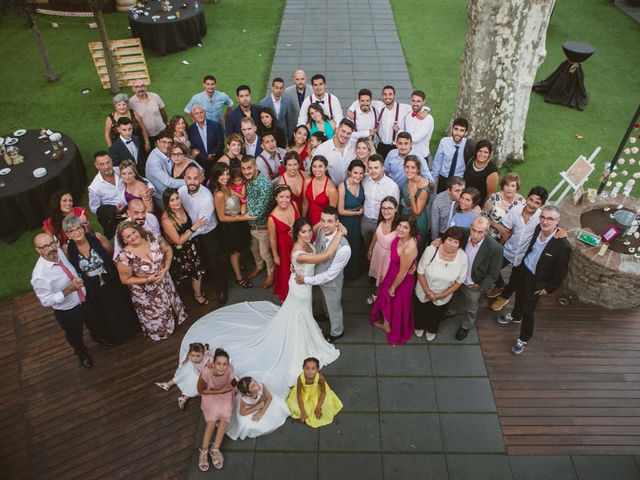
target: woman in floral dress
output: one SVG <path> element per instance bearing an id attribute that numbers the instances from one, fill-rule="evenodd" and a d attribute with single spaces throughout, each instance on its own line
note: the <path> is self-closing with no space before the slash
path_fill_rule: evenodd
<path id="1" fill-rule="evenodd" d="M 184 306 L 177 293 L 169 272 L 173 254 L 171 248 L 162 238 L 158 238 L 147 232 L 140 226 L 133 222 L 125 221 L 118 226 L 117 233 L 117 240 L 122 248 L 116 259 L 121 282 L 129 287 L 134 306 L 144 332 L 151 339 L 156 341 L 168 338 L 174 331 L 176 324 L 180 324 L 186 320 L 187 316 Z"/>

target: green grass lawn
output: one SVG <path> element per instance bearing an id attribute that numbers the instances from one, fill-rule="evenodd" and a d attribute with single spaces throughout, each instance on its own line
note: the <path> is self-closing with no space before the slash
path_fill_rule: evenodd
<path id="1" fill-rule="evenodd" d="M 598 167 L 589 184 L 595 186 L 603 162 L 610 162 L 638 104 L 640 91 L 638 81 L 640 77 L 640 30 L 638 24 L 617 9 L 607 0 L 563 0 L 557 2 L 548 31 L 546 46 L 547 56 L 537 75 L 536 80 L 544 79 L 565 59 L 561 46 L 564 41 L 577 40 L 592 44 L 598 51 L 583 65 L 586 87 L 590 97 L 589 104 L 583 112 L 561 106 L 545 103 L 541 95 L 532 93 L 525 135 L 525 163 L 507 166 L 523 177 L 523 191 L 538 183 L 552 189 L 560 179 L 558 172 L 567 168 L 580 153 L 588 157 L 599 144 L 602 150 L 596 160 Z M 466 0 L 391 0 L 395 19 L 412 81 L 416 88 L 424 89 L 435 120 L 436 128 L 431 144 L 432 152 L 436 149 L 440 138 L 450 122 L 455 105 L 460 74 L 460 61 L 466 33 Z M 578 140 L 576 133 L 584 138 Z"/>
<path id="2" fill-rule="evenodd" d="M 38 22 L 53 61 L 61 78 L 56 84 L 48 84 L 30 30 L 24 28 L 24 18 L 9 14 L 0 27 L 0 55 L 4 64 L 0 88 L 0 136 L 21 128 L 49 128 L 66 132 L 76 141 L 87 164 L 89 177 L 93 177 L 95 171 L 89 163 L 94 152 L 105 147 L 103 134 L 105 116 L 113 110 L 110 91 L 102 90 L 87 47 L 88 42 L 99 41 L 98 30 L 88 28 L 91 18 L 37 16 Z M 192 95 L 202 89 L 202 76 L 211 73 L 217 77 L 218 89 L 235 98 L 235 88 L 243 82 L 251 86 L 258 101 L 265 93 L 285 0 L 273 0 L 247 3 L 241 0 L 227 0 L 216 5 L 205 5 L 208 31 L 201 48 L 196 47 L 162 57 L 150 51 L 145 52 L 152 83 L 151 91 L 158 93 L 166 103 L 169 115 L 180 113 Z M 12 297 L 30 290 L 29 278 L 37 256 L 32 247 L 35 231 L 26 233 L 12 245 L 0 244 L 0 261 L 2 276 L 0 280 L 0 300 Z M 110 39 L 130 38 L 126 13 L 112 13 L 105 16 Z M 87 87 L 92 89 L 91 95 L 81 95 L 80 91 Z M 57 22 L 60 28 L 53 28 L 50 22 Z M 183 59 L 189 61 L 190 65 L 181 64 Z M 130 89 L 125 87 L 124 92 L 131 95 Z M 80 201 L 86 206 L 87 196 Z"/>

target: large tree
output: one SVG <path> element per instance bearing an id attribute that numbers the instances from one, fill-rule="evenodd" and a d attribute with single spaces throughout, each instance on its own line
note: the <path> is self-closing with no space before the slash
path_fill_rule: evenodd
<path id="1" fill-rule="evenodd" d="M 110 91 L 113 95 L 119 93 L 120 89 L 118 83 L 115 66 L 109 43 L 108 35 L 104 18 L 103 11 L 105 0 L 87 0 L 88 5 L 92 12 L 96 20 L 97 28 L 99 32 L 103 49 L 106 66 L 110 84 Z"/>
<path id="2" fill-rule="evenodd" d="M 462 71 L 454 117 L 462 116 L 470 120 L 471 134 L 474 139 L 486 138 L 493 142 L 493 159 L 500 166 L 507 160 L 524 161 L 524 133 L 532 86 L 538 69 L 546 55 L 546 33 L 555 0 L 469 0 L 467 11 L 467 32 L 462 60 Z"/>

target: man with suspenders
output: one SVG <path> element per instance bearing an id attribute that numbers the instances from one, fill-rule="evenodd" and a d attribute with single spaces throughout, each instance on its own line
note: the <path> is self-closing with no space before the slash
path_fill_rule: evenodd
<path id="1" fill-rule="evenodd" d="M 348 118 L 352 120 L 356 126 L 356 131 L 353 131 L 352 138 L 355 139 L 366 137 L 373 140 L 377 132 L 377 124 L 378 110 L 372 106 L 372 94 L 370 90 L 366 89 L 361 89 L 358 93 L 358 100 L 352 104 L 347 113 Z"/>
<path id="2" fill-rule="evenodd" d="M 256 165 L 259 172 L 263 174 L 266 178 L 270 180 L 273 185 L 276 185 L 278 181 L 280 173 L 280 169 L 285 152 L 283 148 L 278 148 L 273 133 L 269 132 L 265 132 L 262 137 L 262 147 L 263 151 L 256 157 Z"/>
<path id="3" fill-rule="evenodd" d="M 323 74 L 317 74 L 312 77 L 311 82 L 313 93 L 305 99 L 300 108 L 300 113 L 298 118 L 297 125 L 305 125 L 308 120 L 308 110 L 310 105 L 315 103 L 322 105 L 324 112 L 329 118 L 334 120 L 336 124 L 339 124 L 343 117 L 342 107 L 337 97 L 331 94 L 326 91 L 326 80 Z"/>

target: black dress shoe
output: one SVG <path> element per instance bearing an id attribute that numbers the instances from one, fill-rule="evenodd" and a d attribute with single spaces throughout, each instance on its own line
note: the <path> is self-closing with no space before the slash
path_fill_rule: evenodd
<path id="1" fill-rule="evenodd" d="M 220 292 L 218 297 L 220 305 L 225 305 L 228 301 L 228 292 L 226 291 L 224 292 Z"/>
<path id="2" fill-rule="evenodd" d="M 462 340 L 466 338 L 468 334 L 469 330 L 461 327 L 457 332 L 455 336 L 456 339 L 458 340 Z"/>
<path id="3" fill-rule="evenodd" d="M 330 334 L 326 337 L 325 338 L 329 343 L 333 343 L 344 336 L 344 333 L 341 334 L 336 336 Z"/>
<path id="4" fill-rule="evenodd" d="M 92 360 L 88 354 L 84 354 L 86 355 L 79 355 L 80 364 L 84 367 L 87 368 L 91 368 L 93 365 Z"/>

